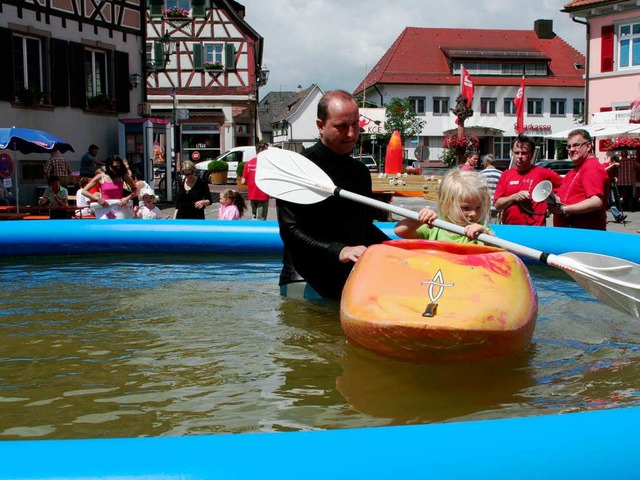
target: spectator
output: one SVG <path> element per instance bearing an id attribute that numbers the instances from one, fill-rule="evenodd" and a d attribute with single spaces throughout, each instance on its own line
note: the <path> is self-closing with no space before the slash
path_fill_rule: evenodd
<path id="1" fill-rule="evenodd" d="M 495 218 L 498 216 L 498 212 L 493 203 L 493 198 L 499 180 L 502 174 L 502 172 L 495 167 L 495 156 L 492 154 L 488 154 L 483 157 L 483 160 L 484 169 L 479 172 L 480 176 L 484 179 L 488 187 L 492 202 L 491 211 L 491 218 Z"/>
<path id="2" fill-rule="evenodd" d="M 58 150 L 54 150 L 45 164 L 44 169 L 44 176 L 48 183 L 51 176 L 56 176 L 61 186 L 66 187 L 68 183 L 68 177 L 72 175 L 72 172 L 69 164 Z"/>
<path id="3" fill-rule="evenodd" d="M 610 189 L 608 174 L 605 168 L 593 154 L 593 146 L 590 134 L 585 129 L 576 129 L 569 133 L 567 143 L 569 157 L 575 166 L 564 178 L 562 184 L 557 190 L 556 199 L 557 203 L 548 207 L 554 215 L 553 221 L 554 226 L 606 230 L 607 197 Z"/>
<path id="4" fill-rule="evenodd" d="M 247 207 L 244 198 L 240 192 L 229 189 L 221 193 L 220 198 L 220 204 L 218 216 L 218 220 L 238 220 L 242 218 L 247 209 Z"/>
<path id="5" fill-rule="evenodd" d="M 211 205 L 212 199 L 208 184 L 203 180 L 196 176 L 196 168 L 193 162 L 186 160 L 181 164 L 181 172 L 183 177 L 176 200 L 174 216 L 175 219 L 205 219 L 205 208 Z"/>
<path id="6" fill-rule="evenodd" d="M 103 167 L 104 163 L 96 158 L 99 150 L 98 146 L 93 144 L 89 146 L 89 147 L 87 152 L 81 157 L 80 164 L 80 176 L 92 178 L 95 174 L 96 167 Z"/>
<path id="7" fill-rule="evenodd" d="M 141 219 L 162 219 L 163 217 L 162 213 L 158 207 L 155 204 L 157 197 L 152 189 L 145 188 L 140 191 L 139 198 L 141 205 L 134 207 L 134 217 Z"/>
<path id="8" fill-rule="evenodd" d="M 531 161 L 535 146 L 533 140 L 524 135 L 519 135 L 512 144 L 512 155 L 515 166 L 503 172 L 498 182 L 494 196 L 494 207 L 501 212 L 501 220 L 503 224 L 538 226 L 546 226 L 547 202 L 534 202 L 531 198 L 531 192 L 542 180 L 549 180 L 556 189 L 562 182 L 562 178 L 555 172 L 546 168 L 534 166 Z"/>
<path id="9" fill-rule="evenodd" d="M 266 220 L 267 218 L 269 206 L 269 196 L 257 187 L 255 180 L 255 176 L 257 161 L 257 156 L 247 162 L 244 166 L 241 183 L 247 185 L 248 198 L 251 206 L 252 216 L 255 219 Z M 261 141 L 256 148 L 257 154 L 267 149 L 268 145 Z"/>
<path id="10" fill-rule="evenodd" d="M 80 192 L 99 205 L 95 206 L 91 205 L 95 212 L 96 218 L 103 219 L 114 219 L 133 218 L 133 210 L 130 202 L 133 196 L 137 195 L 138 190 L 135 184 L 127 172 L 126 168 L 122 159 L 116 155 L 112 155 L 107 158 L 105 164 L 105 171 L 96 175 Z M 100 184 L 101 194 L 90 193 L 96 184 Z M 125 190 L 124 186 L 125 184 L 129 186 L 129 190 Z"/>
<path id="11" fill-rule="evenodd" d="M 88 216 L 92 214 L 90 207 L 90 198 L 82 194 L 82 189 L 89 183 L 91 179 L 87 177 L 81 177 L 79 184 L 79 188 L 76 194 L 76 206 L 79 208 L 75 211 L 75 215 L 79 217 Z"/>
<path id="12" fill-rule="evenodd" d="M 466 157 L 466 161 L 460 167 L 461 170 L 466 171 L 475 171 L 477 165 L 480 157 L 479 152 L 475 151 L 470 151 Z"/>
<path id="13" fill-rule="evenodd" d="M 621 197 L 622 209 L 633 212 L 635 208 L 635 197 L 634 193 L 636 181 L 636 169 L 640 169 L 640 163 L 628 156 L 628 152 L 626 150 L 622 150 L 620 154 L 617 180 L 617 184 Z"/>
<path id="14" fill-rule="evenodd" d="M 48 178 L 48 186 L 44 191 L 42 196 L 39 200 L 40 206 L 49 206 L 49 211 L 50 219 L 69 219 L 69 214 L 66 208 L 68 205 L 68 192 L 66 188 L 62 187 L 59 178 L 55 175 L 50 175 Z"/>

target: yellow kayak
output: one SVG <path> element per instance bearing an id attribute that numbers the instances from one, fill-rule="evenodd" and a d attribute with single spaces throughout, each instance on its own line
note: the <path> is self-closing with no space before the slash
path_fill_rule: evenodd
<path id="1" fill-rule="evenodd" d="M 358 260 L 343 290 L 340 312 L 342 327 L 352 343 L 386 356 L 404 361 L 419 363 L 462 362 L 513 354 L 524 351 L 531 341 L 537 316 L 537 298 L 527 268 L 517 256 L 503 250 L 487 246 L 418 240 L 399 240 L 369 247 Z"/>

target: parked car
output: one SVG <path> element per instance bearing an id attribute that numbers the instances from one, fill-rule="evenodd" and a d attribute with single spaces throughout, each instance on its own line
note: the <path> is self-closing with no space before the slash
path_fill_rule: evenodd
<path id="1" fill-rule="evenodd" d="M 247 162 L 256 156 L 256 151 L 255 146 L 245 146 L 241 147 L 235 147 L 231 149 L 223 154 L 212 160 L 207 160 L 200 162 L 195 165 L 199 175 L 202 178 L 208 178 L 208 167 L 209 163 L 215 160 L 224 160 L 229 164 L 228 171 L 228 180 L 232 180 L 235 182 L 237 178 L 237 170 L 238 162 Z"/>
<path id="2" fill-rule="evenodd" d="M 361 161 L 368 167 L 370 172 L 373 173 L 378 173 L 379 171 L 379 167 L 373 156 L 369 155 L 362 155 L 362 156 L 355 154 L 354 157 L 355 158 Z"/>
<path id="3" fill-rule="evenodd" d="M 556 172 L 561 175 L 565 175 L 574 168 L 573 162 L 569 160 L 543 160 L 545 161 L 540 161 L 535 164 L 536 165 L 544 168 L 548 168 Z"/>

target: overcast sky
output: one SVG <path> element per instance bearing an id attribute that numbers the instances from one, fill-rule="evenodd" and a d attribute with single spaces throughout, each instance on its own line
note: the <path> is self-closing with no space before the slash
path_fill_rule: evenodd
<path id="1" fill-rule="evenodd" d="M 402 31 L 406 27 L 521 29 L 532 29 L 535 19 L 552 19 L 555 33 L 581 52 L 585 53 L 585 27 L 572 21 L 569 14 L 559 12 L 569 0 L 326 0 L 239 0 L 246 8 L 246 20 L 264 39 L 263 63 L 270 71 L 269 83 L 259 91 L 261 98 L 270 91 L 294 91 L 299 84 L 305 88 L 316 82 L 325 91 L 337 88 L 353 91 Z"/>

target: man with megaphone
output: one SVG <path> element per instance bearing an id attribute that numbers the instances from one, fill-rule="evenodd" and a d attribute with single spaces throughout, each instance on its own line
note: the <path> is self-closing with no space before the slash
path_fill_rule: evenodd
<path id="1" fill-rule="evenodd" d="M 555 172 L 549 169 L 533 165 L 532 160 L 535 144 L 531 138 L 521 134 L 515 140 L 512 145 L 512 154 L 514 166 L 503 173 L 498 182 L 494 196 L 494 207 L 501 212 L 502 224 L 538 226 L 546 226 L 547 203 L 543 200 L 538 202 L 533 197 L 533 192 L 536 186 L 546 180 L 550 182 L 553 188 L 559 187 L 562 183 L 562 178 Z"/>

